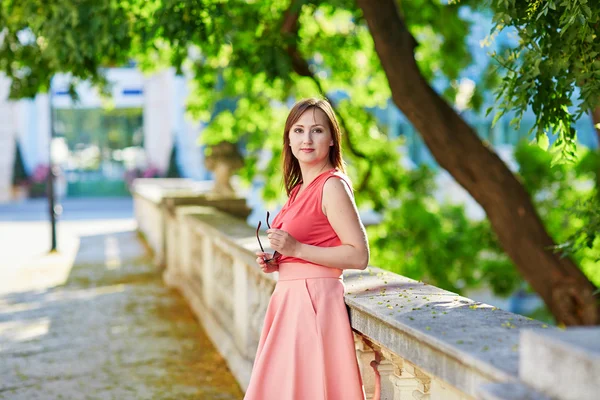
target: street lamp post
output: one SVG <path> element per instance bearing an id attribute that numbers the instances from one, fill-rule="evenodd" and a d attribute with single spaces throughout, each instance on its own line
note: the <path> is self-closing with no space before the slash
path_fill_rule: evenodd
<path id="1" fill-rule="evenodd" d="M 55 180 L 55 174 L 52 156 L 52 142 L 54 135 L 54 121 L 52 101 L 53 98 L 52 93 L 52 85 L 50 85 L 49 93 L 50 127 L 49 156 L 49 171 L 47 179 L 47 188 L 48 206 L 51 225 L 51 247 L 50 252 L 57 252 L 57 243 L 56 226 L 57 216 L 55 202 L 54 184 Z"/>

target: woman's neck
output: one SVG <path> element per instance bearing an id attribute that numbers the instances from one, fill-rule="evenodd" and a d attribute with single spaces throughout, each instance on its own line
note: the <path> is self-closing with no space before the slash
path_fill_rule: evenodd
<path id="1" fill-rule="evenodd" d="M 330 170 L 334 168 L 328 160 L 325 164 L 317 165 L 310 165 L 300 166 L 302 175 L 302 181 L 305 188 L 309 184 L 318 176 L 323 172 Z"/>

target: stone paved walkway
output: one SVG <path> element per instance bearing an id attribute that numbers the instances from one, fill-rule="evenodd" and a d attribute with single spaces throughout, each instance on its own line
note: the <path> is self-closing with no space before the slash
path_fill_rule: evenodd
<path id="1" fill-rule="evenodd" d="M 14 271 L 0 274 L 0 399 L 241 399 L 243 395 L 221 356 L 216 351 L 180 295 L 164 286 L 157 271 L 150 265 L 143 246 L 133 230 L 107 233 L 81 237 L 75 251 L 71 254 L 37 256 Z"/>

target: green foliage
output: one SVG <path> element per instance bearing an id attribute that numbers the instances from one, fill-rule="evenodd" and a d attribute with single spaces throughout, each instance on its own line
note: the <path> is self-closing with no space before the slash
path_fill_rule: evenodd
<path id="1" fill-rule="evenodd" d="M 460 76 L 464 69 L 472 63 L 473 57 L 464 42 L 475 22 L 463 17 L 459 17 L 460 6 L 440 1 L 415 0 L 411 1 L 399 2 L 405 20 L 418 45 L 415 51 L 415 58 L 422 74 L 430 82 L 437 78 L 437 86 L 445 99 L 451 104 L 455 103 Z M 470 105 L 478 109 L 481 92 L 477 89 Z M 440 76 L 446 80 L 443 84 L 439 81 Z M 473 8 L 476 4 L 467 4 Z M 466 1 L 461 6 L 466 6 Z"/>
<path id="2" fill-rule="evenodd" d="M 508 295 L 524 283 L 514 265 L 500 247 L 488 221 L 469 221 L 462 206 L 438 202 L 434 197 L 434 187 L 431 172 L 423 167 L 417 170 L 405 172 L 395 205 L 383 210 L 383 221 L 380 225 L 367 227 L 371 245 L 371 263 L 412 278 L 421 280 L 455 292 L 486 285 L 498 295 Z M 538 147 L 523 141 L 516 148 L 515 157 L 519 167 L 520 179 L 532 197 L 539 213 L 550 235 L 557 241 L 564 244 L 548 251 L 558 251 L 573 258 L 595 285 L 600 285 L 600 228 L 598 224 L 600 209 L 594 183 L 595 175 L 600 169 L 600 154 L 583 148 L 578 150 L 576 163 L 550 166 L 552 155 Z"/>
<path id="3" fill-rule="evenodd" d="M 26 171 L 23 159 L 21 150 L 18 141 L 15 141 L 15 155 L 13 165 L 12 183 L 14 187 L 15 186 L 25 184 L 29 182 L 29 177 Z"/>
<path id="4" fill-rule="evenodd" d="M 515 30 L 519 36 L 518 44 L 494 56 L 506 73 L 497 93 L 500 104 L 496 119 L 503 114 L 514 112 L 513 125 L 518 126 L 525 111 L 530 108 L 535 115 L 535 123 L 531 130 L 535 134 L 539 147 L 545 150 L 549 148 L 549 135 L 556 134 L 557 138 L 551 152 L 554 156 L 547 161 L 552 165 L 559 163 L 577 163 L 576 134 L 573 123 L 587 112 L 600 107 L 600 41 L 598 37 L 600 30 L 600 3 L 596 1 L 578 0 L 521 1 L 509 0 L 493 0 L 492 4 L 495 11 L 496 34 L 502 30 Z M 563 242 L 559 249 L 568 253 L 581 253 L 584 242 L 589 251 L 593 252 L 597 229 L 600 219 L 594 214 L 597 209 L 598 196 L 590 195 L 587 201 L 579 197 L 577 205 L 571 204 L 572 210 L 588 223 Z M 600 179 L 596 178 L 597 191 L 600 191 Z M 576 97 L 577 103 L 571 102 Z M 598 165 L 595 173 L 600 170 Z"/>
<path id="5" fill-rule="evenodd" d="M 177 147 L 174 143 L 170 156 L 168 169 L 166 175 L 167 178 L 180 178 L 181 174 L 177 163 Z"/>
<path id="6" fill-rule="evenodd" d="M 515 156 L 520 168 L 520 174 L 525 187 L 533 197 L 539 213 L 550 235 L 559 243 L 564 243 L 553 250 L 573 258 L 582 270 L 595 285 L 600 285 L 600 227 L 599 223 L 600 205 L 595 179 L 600 163 L 600 156 L 597 152 L 582 148 L 578 150 L 576 163 L 551 166 L 551 155 L 537 147 L 533 147 L 522 141 L 516 149 Z"/>
<path id="7" fill-rule="evenodd" d="M 139 36 L 133 33 L 143 21 L 139 18 L 149 12 L 156 1 L 136 0 L 121 1 L 69 0 L 31 0 L 27 1 L 3 0 L 0 3 L 0 25 L 3 29 L 0 44 L 0 70 L 4 71 L 12 81 L 10 98 L 34 97 L 38 92 L 46 92 L 49 88 L 51 78 L 58 72 L 70 72 L 74 79 L 70 89 L 73 95 L 77 81 L 89 79 L 93 84 L 103 87 L 107 84 L 102 72 L 102 67 L 125 64 Z"/>
<path id="8" fill-rule="evenodd" d="M 344 146 L 351 173 L 366 204 L 381 209 L 396 191 L 396 166 L 399 160 L 385 128 L 366 110 L 386 106 L 390 96 L 390 89 L 362 14 L 352 0 L 282 0 L 226 3 L 214 0 L 124 0 L 109 2 L 74 0 L 42 2 L 38 0 L 1 0 L 0 25 L 5 27 L 5 36 L 0 45 L 0 69 L 13 79 L 11 97 L 27 97 L 48 89 L 51 76 L 58 72 L 70 72 L 74 84 L 85 78 L 106 89 L 103 68 L 135 60 L 146 71 L 172 65 L 192 79 L 192 94 L 188 101 L 188 109 L 193 116 L 210 123 L 200 139 L 207 145 L 224 140 L 244 142 L 247 160 L 258 160 L 262 154 L 272 155 L 271 162 L 260 169 L 255 163 L 249 162 L 240 174 L 249 180 L 258 175 L 270 177 L 264 194 L 268 201 L 281 196 L 279 156 L 283 123 L 291 99 L 302 97 L 344 92 L 346 97 L 334 97 L 347 139 Z M 449 87 L 455 86 L 459 72 L 472 61 L 464 40 L 471 24 L 458 16 L 459 7 L 446 5 L 441 1 L 419 0 L 403 4 L 408 27 L 419 42 L 417 57 L 419 65 L 430 80 L 446 75 Z M 285 17 L 298 13 L 298 24 L 289 24 Z M 234 101 L 236 107 L 219 107 L 225 103 Z"/>
<path id="9" fill-rule="evenodd" d="M 573 218 L 579 221 L 573 233 L 570 234 L 561 245 L 557 246 L 557 250 L 562 252 L 566 255 L 581 255 L 583 269 L 588 272 L 590 279 L 600 286 L 600 204 L 597 193 L 595 193 L 586 199 L 581 199 L 575 203 L 575 205 L 569 209 Z"/>
<path id="10" fill-rule="evenodd" d="M 574 162 L 576 157 L 576 133 L 573 123 L 590 110 L 600 106 L 600 41 L 598 37 L 600 21 L 600 2 L 583 0 L 553 0 L 543 1 L 493 0 L 495 31 L 512 30 L 518 32 L 518 45 L 494 55 L 499 65 L 507 72 L 497 92 L 497 98 L 500 102 L 497 118 L 501 115 L 514 112 L 513 124 L 518 126 L 525 111 L 530 107 L 535 115 L 535 123 L 532 129 L 541 148 L 548 149 L 548 134 L 557 134 L 552 162 Z M 577 94 L 577 104 L 573 104 L 572 99 Z"/>
<path id="11" fill-rule="evenodd" d="M 245 143 L 248 160 L 256 160 L 264 153 L 272 155 L 271 160 L 261 171 L 255 163 L 247 162 L 242 176 L 250 178 L 256 174 L 269 177 L 263 194 L 267 201 L 282 199 L 279 159 L 284 123 L 290 99 L 343 91 L 347 97 L 333 99 L 347 138 L 344 148 L 350 171 L 358 190 L 359 203 L 380 210 L 394 197 L 398 187 L 398 155 L 385 127 L 380 125 L 366 109 L 387 106 L 390 90 L 367 28 L 353 2 L 304 1 L 299 16 L 298 36 L 281 32 L 282 21 L 290 2 L 264 2 L 236 7 L 224 14 L 219 33 L 225 40 L 219 40 L 220 46 L 205 47 L 202 43 L 195 43 L 201 56 L 189 66 L 193 73 L 194 94 L 189 100 L 190 111 L 195 116 L 210 122 L 201 139 L 205 143 L 238 139 Z M 429 72 L 426 78 L 433 79 L 443 73 L 451 80 L 456 79 L 459 70 L 471 63 L 464 37 L 470 25 L 458 17 L 458 9 L 435 2 L 407 3 L 411 17 L 407 24 L 418 38 L 422 38 L 418 57 L 421 68 Z M 293 45 L 308 63 L 311 76 L 294 73 L 298 68 L 291 61 L 286 45 Z M 214 116 L 214 107 L 225 99 L 237 99 L 237 105 Z M 447 18 L 443 24 L 438 17 L 441 12 Z M 430 39 L 436 37 L 435 45 Z"/>
<path id="12" fill-rule="evenodd" d="M 497 294 L 508 295 L 516 288 L 522 280 L 508 258 L 499 248 L 488 221 L 472 221 L 466 218 L 464 206 L 438 202 L 433 196 L 434 188 L 433 173 L 425 167 L 408 172 L 396 206 L 388 208 L 383 212 L 384 220 L 382 224 L 367 228 L 371 244 L 372 263 L 400 274 L 427 282 L 434 285 L 459 293 L 466 289 L 487 285 Z"/>

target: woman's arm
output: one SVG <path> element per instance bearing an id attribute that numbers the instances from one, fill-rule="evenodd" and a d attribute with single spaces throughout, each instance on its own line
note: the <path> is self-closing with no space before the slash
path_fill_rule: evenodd
<path id="1" fill-rule="evenodd" d="M 365 269 L 369 260 L 369 251 L 368 242 L 365 230 L 360 218 L 349 187 L 338 178 L 327 179 L 323 189 L 323 210 L 331 225 L 343 244 L 335 247 L 321 247 L 304 244 L 297 241 L 285 231 L 273 229 L 268 231 L 271 247 L 285 255 L 290 255 L 317 264 L 333 268 L 346 269 Z"/>

